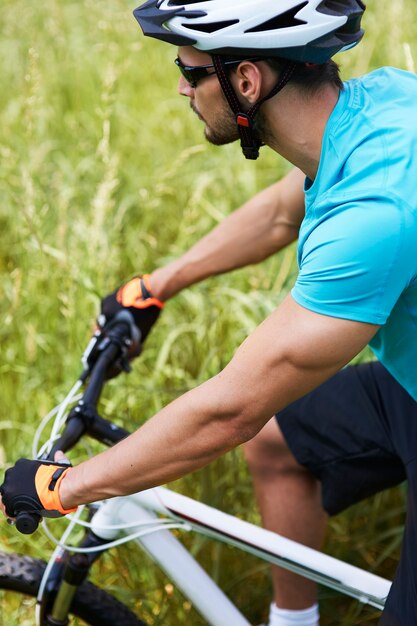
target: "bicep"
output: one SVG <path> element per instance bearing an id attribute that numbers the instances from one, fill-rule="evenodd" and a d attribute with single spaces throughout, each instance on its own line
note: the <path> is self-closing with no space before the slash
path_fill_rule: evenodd
<path id="1" fill-rule="evenodd" d="M 335 318 L 315 313 L 297 304 L 292 297 L 288 296 L 279 308 L 270 315 L 250 336 L 240 347 L 232 360 L 219 376 L 222 380 L 223 391 L 232 403 L 236 403 L 235 411 L 246 438 L 253 436 L 271 415 L 318 386 L 350 361 L 370 340 L 378 329 L 376 325 Z"/>

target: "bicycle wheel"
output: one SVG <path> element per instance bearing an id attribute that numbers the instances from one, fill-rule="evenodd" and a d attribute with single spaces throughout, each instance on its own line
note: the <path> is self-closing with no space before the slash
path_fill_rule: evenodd
<path id="1" fill-rule="evenodd" d="M 140 620 L 124 605 L 114 597 L 89 582 L 85 582 L 78 589 L 70 612 L 91 626 L 146 626 L 144 622 Z M 46 564 L 45 562 L 25 556 L 0 552 L 0 590 L 6 590 L 27 596 L 36 597 Z M 0 611 L 1 616 L 0 623 L 3 626 L 2 619 L 7 620 L 7 611 L 10 603 L 4 604 Z M 12 622 L 4 621 L 4 626 L 8 625 Z M 23 624 L 20 619 L 19 624 Z"/>

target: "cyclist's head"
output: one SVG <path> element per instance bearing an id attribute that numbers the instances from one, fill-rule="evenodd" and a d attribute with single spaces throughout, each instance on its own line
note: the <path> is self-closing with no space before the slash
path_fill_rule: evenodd
<path id="1" fill-rule="evenodd" d="M 356 45 L 362 39 L 361 19 L 366 7 L 361 0 L 149 0 L 133 12 L 145 35 L 153 37 L 177 46 L 191 46 L 212 56 L 220 83 L 237 120 L 243 120 L 244 126 L 239 128 L 243 144 L 251 144 L 245 154 L 249 158 L 256 158 L 257 152 L 254 139 L 250 137 L 253 119 L 263 99 L 254 110 L 245 111 L 243 118 L 228 76 L 230 70 L 224 65 L 227 59 L 277 59 L 273 64 L 280 74 L 279 81 L 268 97 L 272 97 L 294 76 L 301 82 L 304 75 L 308 78 L 308 69 L 326 65 L 333 55 Z M 333 82 L 339 83 L 331 72 L 316 71 L 310 75 L 324 82 L 327 76 L 333 75 Z"/>

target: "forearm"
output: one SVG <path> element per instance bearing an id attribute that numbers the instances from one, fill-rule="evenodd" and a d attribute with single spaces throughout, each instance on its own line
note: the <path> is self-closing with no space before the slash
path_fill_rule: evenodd
<path id="1" fill-rule="evenodd" d="M 248 394 L 236 393 L 241 384 L 234 385 L 227 373 L 223 373 L 179 398 L 160 411 L 137 431 L 114 447 L 72 469 L 69 476 L 63 481 L 60 493 L 62 504 L 66 507 L 70 501 L 75 505 L 128 494 L 164 484 L 202 467 L 253 436 L 270 415 L 266 407 L 257 406 L 255 414 L 250 415 L 241 409 Z"/>
<path id="2" fill-rule="evenodd" d="M 302 189 L 304 177 L 298 170 L 294 170 L 282 180 L 259 193 L 232 214 L 182 256 L 165 267 L 155 270 L 152 275 L 152 290 L 155 296 L 165 301 L 183 289 L 208 277 L 223 273 L 261 261 L 290 243 L 297 238 L 304 211 L 304 197 Z"/>
<path id="3" fill-rule="evenodd" d="M 256 373 L 250 370 L 243 374 L 241 365 L 231 364 L 216 376 L 172 402 L 144 424 L 141 428 L 112 448 L 72 469 L 69 476 L 62 484 L 61 499 L 64 507 L 127 494 L 167 483 L 204 466 L 226 452 L 254 436 L 281 402 L 286 402 L 286 393 L 282 394 L 280 400 L 266 393 L 259 397 L 260 379 L 268 379 L 268 363 L 260 361 Z M 282 372 L 289 371 L 283 361 Z M 285 377 L 283 373 L 281 385 L 285 385 Z"/>

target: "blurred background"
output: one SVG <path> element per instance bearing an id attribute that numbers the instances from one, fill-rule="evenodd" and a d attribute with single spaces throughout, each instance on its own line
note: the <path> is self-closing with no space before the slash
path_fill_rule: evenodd
<path id="1" fill-rule="evenodd" d="M 237 144 L 216 149 L 205 142 L 200 121 L 190 112 L 187 100 L 177 95 L 178 69 L 174 66 L 175 48 L 143 37 L 131 13 L 136 4 L 126 0 L 101 1 L 97 0 L 2 0 L 0 28 L 0 255 L 1 288 L 0 309 L 0 473 L 21 456 L 30 456 L 34 429 L 42 417 L 65 396 L 81 369 L 79 358 L 89 338 L 101 297 L 138 272 L 149 272 L 179 255 L 256 191 L 280 178 L 290 167 L 280 157 L 264 148 L 257 163 L 245 161 Z M 208 280 L 171 300 L 131 373 L 109 383 L 102 402 L 102 413 L 133 430 L 171 400 L 218 372 L 230 359 L 238 345 L 282 300 L 297 277 L 296 250 L 295 245 L 260 265 Z M 404 486 L 367 501 L 331 521 L 325 550 L 331 555 L 391 578 L 398 560 L 404 514 Z M 114 592 L 154 626 L 204 625 L 185 598 L 131 545 L 103 558 L 94 571 L 99 584 Z M 364 21 L 366 36 L 357 48 L 338 57 L 346 80 L 386 64 L 414 71 L 417 60 L 417 5 L 411 0 L 370 2 Z M 266 619 L 270 589 L 268 567 L 255 559 L 204 539 L 190 536 L 187 544 L 255 625 Z M 252 522 L 259 522 L 249 476 L 239 449 L 176 484 L 172 487 Z M 378 613 L 327 590 L 320 590 L 322 625 L 376 624 Z M 53 546 L 40 532 L 28 540 L 1 522 L 0 548 L 47 559 Z M 33 614 L 17 605 L 7 626 L 33 624 Z M 82 449 L 71 460 L 86 457 Z"/>

